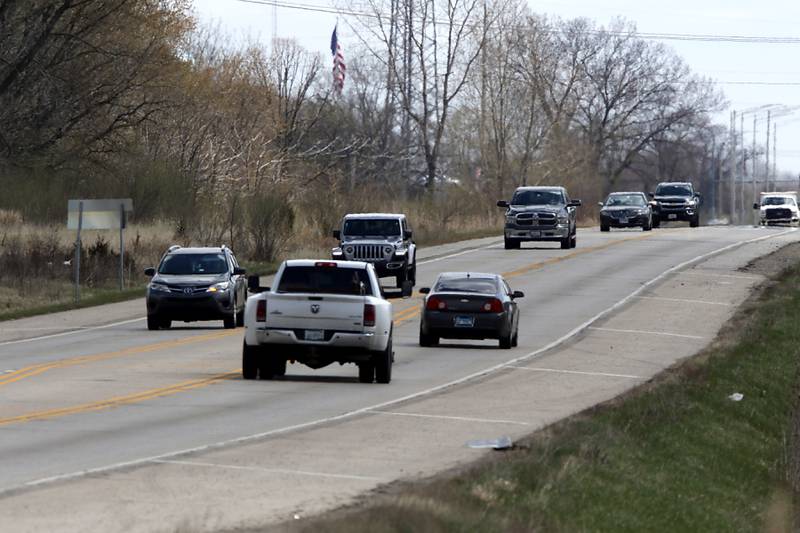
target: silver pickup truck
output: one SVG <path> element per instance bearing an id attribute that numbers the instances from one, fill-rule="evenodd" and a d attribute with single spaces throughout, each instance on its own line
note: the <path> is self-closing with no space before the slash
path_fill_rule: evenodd
<path id="1" fill-rule="evenodd" d="M 382 297 L 379 283 L 373 265 L 364 262 L 319 260 L 289 260 L 282 264 L 271 287 L 258 287 L 258 278 L 249 278 L 248 283 L 253 295 L 248 298 L 245 309 L 245 335 L 242 358 L 243 379 L 269 379 L 285 375 L 287 360 L 296 361 L 316 369 L 335 363 L 355 363 L 359 370 L 359 381 L 367 383 L 390 383 L 394 356 L 392 346 L 392 305 Z"/>
<path id="2" fill-rule="evenodd" d="M 582 204 L 580 200 L 570 198 L 564 187 L 531 186 L 517 188 L 510 202 L 502 200 L 497 202 L 498 207 L 506 208 L 504 235 L 505 249 L 518 249 L 523 241 L 542 241 L 559 242 L 562 249 L 574 248 L 577 242 L 576 227 L 576 208 Z"/>

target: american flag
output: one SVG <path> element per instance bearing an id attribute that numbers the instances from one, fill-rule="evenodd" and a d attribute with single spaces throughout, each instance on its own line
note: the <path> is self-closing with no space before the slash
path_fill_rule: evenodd
<path id="1" fill-rule="evenodd" d="M 333 85 L 335 90 L 339 93 L 342 91 L 345 79 L 346 67 L 344 59 L 338 39 L 337 33 L 338 25 L 336 25 L 332 34 L 330 47 L 333 58 L 333 67 L 332 71 L 333 77 Z"/>

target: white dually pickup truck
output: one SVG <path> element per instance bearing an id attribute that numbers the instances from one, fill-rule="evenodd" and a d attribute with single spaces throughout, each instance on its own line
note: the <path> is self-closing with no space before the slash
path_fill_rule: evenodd
<path id="1" fill-rule="evenodd" d="M 392 345 L 392 306 L 382 295 L 379 282 L 372 264 L 356 261 L 289 260 L 282 263 L 271 287 L 259 287 L 257 278 L 248 279 L 250 290 L 256 293 L 248 298 L 245 309 L 245 336 L 243 348 L 242 365 L 244 379 L 270 379 L 285 375 L 287 360 L 296 361 L 315 369 L 321 368 L 335 362 L 358 364 L 360 382 L 390 383 L 393 360 Z"/>

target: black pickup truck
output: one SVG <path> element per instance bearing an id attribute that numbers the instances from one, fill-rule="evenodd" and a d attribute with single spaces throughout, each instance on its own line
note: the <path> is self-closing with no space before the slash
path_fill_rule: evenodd
<path id="1" fill-rule="evenodd" d="M 659 227 L 660 223 L 666 221 L 688 221 L 691 227 L 699 227 L 699 207 L 701 203 L 701 195 L 694 191 L 692 183 L 688 182 L 661 182 L 650 195 L 653 199 L 653 227 Z"/>

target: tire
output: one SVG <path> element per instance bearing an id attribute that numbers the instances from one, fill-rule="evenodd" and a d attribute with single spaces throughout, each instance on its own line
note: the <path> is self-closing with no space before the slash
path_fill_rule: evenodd
<path id="1" fill-rule="evenodd" d="M 565 238 L 560 240 L 560 245 L 561 249 L 570 249 L 571 247 L 572 238 L 569 236 Z"/>
<path id="2" fill-rule="evenodd" d="M 243 379 L 248 380 L 252 380 L 256 379 L 259 368 L 258 351 L 256 347 L 249 346 L 244 340 L 243 344 L 242 357 L 242 371 Z"/>
<path id="3" fill-rule="evenodd" d="M 610 231 L 610 227 L 609 225 L 605 225 L 601 223 L 600 227 L 600 231 L 603 232 L 608 232 Z"/>
<path id="4" fill-rule="evenodd" d="M 504 238 L 504 247 L 506 250 L 513 249 L 520 249 L 521 242 L 519 240 L 513 239 Z"/>
<path id="5" fill-rule="evenodd" d="M 699 220 L 699 216 L 694 216 L 690 221 L 690 227 L 694 228 L 699 227 L 700 223 Z"/>
<path id="6" fill-rule="evenodd" d="M 499 341 L 499 345 L 501 349 L 511 349 L 513 346 L 513 336 L 510 331 L 508 334 L 500 337 Z"/>
<path id="7" fill-rule="evenodd" d="M 382 384 L 387 384 L 391 382 L 392 369 L 393 363 L 392 336 L 391 332 L 385 350 L 384 350 L 373 355 L 375 374 L 375 382 Z"/>
<path id="8" fill-rule="evenodd" d="M 653 226 L 653 220 L 651 217 L 646 223 L 642 225 L 642 230 L 645 231 L 651 231 Z"/>
<path id="9" fill-rule="evenodd" d="M 405 280 L 401 285 L 401 293 L 402 297 L 409 297 L 413 295 L 413 282 L 409 280 Z"/>
<path id="10" fill-rule="evenodd" d="M 574 232 L 570 241 L 570 248 L 576 248 L 577 246 L 577 234 L 575 233 Z"/>
<path id="11" fill-rule="evenodd" d="M 435 346 L 439 344 L 439 337 L 434 335 L 426 334 L 423 333 L 422 329 L 420 329 L 419 338 L 419 342 L 420 346 L 425 347 L 431 347 Z"/>
<path id="12" fill-rule="evenodd" d="M 266 380 L 283 377 L 286 371 L 286 359 L 282 357 L 276 357 L 268 353 L 262 352 L 259 362 L 259 376 L 261 380 Z"/>
<path id="13" fill-rule="evenodd" d="M 363 362 L 358 364 L 358 376 L 359 382 L 364 383 L 373 383 L 375 376 L 375 368 L 372 362 Z"/>
<path id="14" fill-rule="evenodd" d="M 160 329 L 161 325 L 161 321 L 157 315 L 153 315 L 147 314 L 147 328 L 152 331 Z"/>
<path id="15" fill-rule="evenodd" d="M 232 315 L 224 317 L 223 321 L 223 325 L 225 329 L 234 329 L 236 326 L 236 319 L 235 315 L 232 314 Z"/>
<path id="16" fill-rule="evenodd" d="M 657 216 L 653 216 L 652 221 L 652 228 L 659 228 L 660 226 L 660 220 Z"/>
<path id="17" fill-rule="evenodd" d="M 512 345 L 512 347 L 517 347 L 518 345 L 518 329 L 515 331 L 511 341 Z"/>
<path id="18" fill-rule="evenodd" d="M 172 320 L 168 319 L 161 319 L 160 322 L 160 327 L 163 329 L 170 329 L 172 324 Z"/>
<path id="19" fill-rule="evenodd" d="M 409 269 L 407 277 L 410 282 L 411 280 L 412 286 L 416 285 L 416 264 L 415 264 Z"/>
<path id="20" fill-rule="evenodd" d="M 236 327 L 243 327 L 244 325 L 244 306 L 240 311 L 236 313 L 235 318 L 235 323 Z"/>

